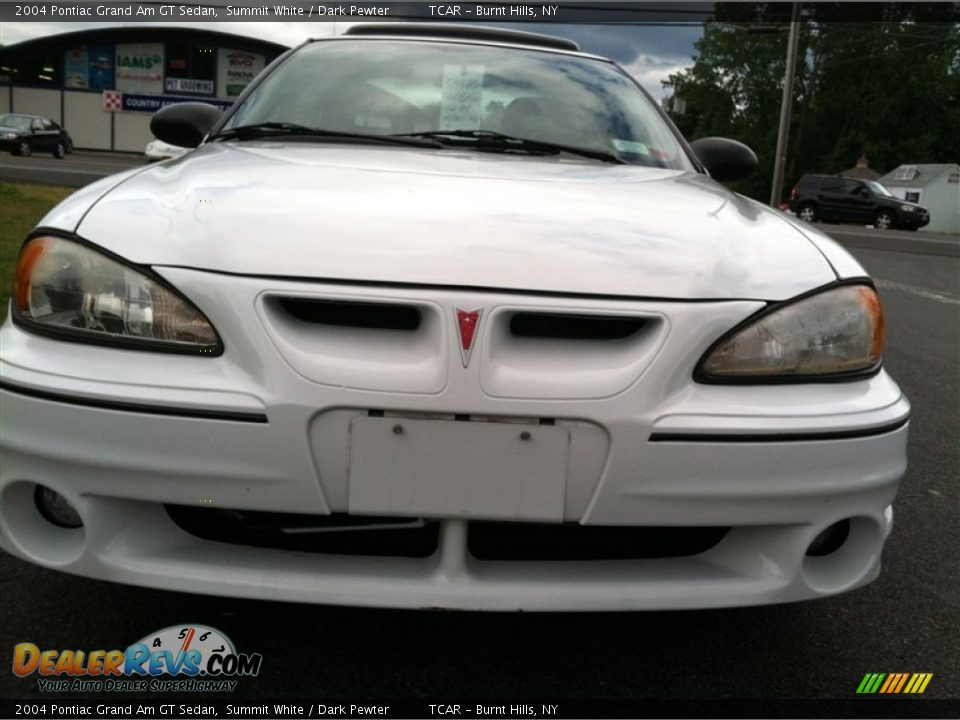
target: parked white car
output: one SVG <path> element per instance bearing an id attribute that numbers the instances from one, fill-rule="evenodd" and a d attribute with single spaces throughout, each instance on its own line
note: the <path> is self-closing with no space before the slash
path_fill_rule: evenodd
<path id="1" fill-rule="evenodd" d="M 154 139 L 146 145 L 144 153 L 149 163 L 167 159 L 177 158 L 190 151 L 186 148 L 170 144 L 158 139 Z"/>
<path id="2" fill-rule="evenodd" d="M 714 138 L 688 144 L 625 70 L 564 40 L 487 28 L 362 24 L 340 37 L 306 43 L 272 64 L 225 115 L 205 104 L 172 105 L 154 116 L 153 131 L 163 141 L 197 149 L 180 162 L 142 167 L 86 186 L 49 213 L 26 240 L 18 261 L 11 316 L 0 329 L 0 523 L 5 551 L 46 567 L 99 579 L 192 592 L 318 603 L 497 610 L 607 610 L 713 607 L 796 601 L 848 591 L 876 578 L 906 457 L 909 403 L 881 365 L 884 328 L 880 299 L 862 267 L 834 242 L 805 224 L 731 192 L 717 181 L 741 179 L 756 167 L 755 155 L 737 142 Z"/>

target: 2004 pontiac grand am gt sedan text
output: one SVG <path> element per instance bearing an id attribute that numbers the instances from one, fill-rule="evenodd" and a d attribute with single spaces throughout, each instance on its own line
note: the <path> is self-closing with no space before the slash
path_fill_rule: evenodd
<path id="1" fill-rule="evenodd" d="M 81 190 L 49 213 L 25 241 L 18 262 L 10 319 L 2 326 L 2 545 L 8 553 L 50 568 L 106 580 L 194 592 L 319 603 L 498 610 L 600 610 L 711 607 L 795 601 L 848 591 L 876 578 L 906 457 L 908 402 L 881 366 L 883 319 L 880 301 L 865 271 L 828 237 L 719 185 L 748 175 L 757 158 L 739 143 L 714 137 L 687 144 L 645 93 L 618 66 L 559 39 L 493 29 L 360 25 L 341 38 L 306 43 L 271 64 L 226 114 L 197 103 L 170 106 L 153 117 L 153 132 L 165 142 L 196 148 L 181 158 L 110 177 Z"/>

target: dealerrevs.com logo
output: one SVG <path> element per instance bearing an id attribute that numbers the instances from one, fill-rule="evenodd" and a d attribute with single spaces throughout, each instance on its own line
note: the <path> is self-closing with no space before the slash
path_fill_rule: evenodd
<path id="1" fill-rule="evenodd" d="M 19 643 L 14 647 L 13 673 L 21 678 L 38 674 L 38 688 L 41 692 L 154 691 L 213 692 L 234 690 L 238 682 L 235 678 L 258 676 L 262 662 L 261 654 L 238 653 L 228 637 L 216 629 L 200 625 L 183 625 L 169 627 L 151 634 L 122 650 L 44 650 L 30 642 Z"/>

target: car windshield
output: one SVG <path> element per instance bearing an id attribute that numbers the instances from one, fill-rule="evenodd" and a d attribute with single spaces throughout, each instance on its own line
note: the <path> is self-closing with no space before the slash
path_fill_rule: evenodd
<path id="1" fill-rule="evenodd" d="M 864 182 L 870 189 L 874 194 L 886 197 L 894 197 L 891 192 L 878 182 L 868 180 Z"/>
<path id="2" fill-rule="evenodd" d="M 626 162 L 665 168 L 694 169 L 681 146 L 654 106 L 626 74 L 605 61 L 543 51 L 459 43 L 380 40 L 336 40 L 309 44 L 289 57 L 242 103 L 223 130 L 266 123 L 285 123 L 349 134 L 403 135 L 425 133 L 460 132 L 451 145 L 471 144 L 470 132 L 481 131 L 527 140 L 610 153 Z M 489 143 L 473 138 L 478 149 L 493 149 Z"/>
<path id="3" fill-rule="evenodd" d="M 9 114 L 0 115 L 0 126 L 29 131 L 31 127 L 31 118 L 26 116 Z"/>

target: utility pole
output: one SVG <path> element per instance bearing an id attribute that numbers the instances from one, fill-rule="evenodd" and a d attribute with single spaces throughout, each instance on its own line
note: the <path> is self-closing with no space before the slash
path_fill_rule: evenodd
<path id="1" fill-rule="evenodd" d="M 774 208 L 779 208 L 782 194 L 784 169 L 788 150 L 790 121 L 791 119 L 797 50 L 799 42 L 800 16 L 800 2 L 793 2 L 792 12 L 788 40 L 788 45 L 777 143 L 773 181 L 770 198 L 770 205 Z"/>

